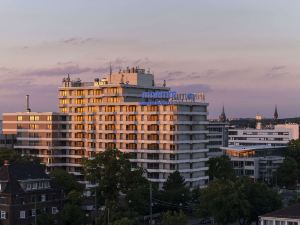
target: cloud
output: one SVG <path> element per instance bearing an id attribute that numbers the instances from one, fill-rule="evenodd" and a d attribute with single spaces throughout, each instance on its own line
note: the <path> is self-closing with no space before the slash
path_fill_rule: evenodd
<path id="1" fill-rule="evenodd" d="M 60 76 L 68 74 L 75 74 L 73 75 L 81 74 L 87 72 L 91 72 L 92 70 L 91 68 L 87 67 L 81 67 L 78 65 L 66 65 L 68 66 L 63 66 L 48 68 L 38 69 L 32 70 L 22 73 L 22 75 L 27 76 L 37 76 L 41 77 L 46 76 Z"/>
<path id="2" fill-rule="evenodd" d="M 264 77 L 270 79 L 275 79 L 284 77 L 292 75 L 287 71 L 287 67 L 283 65 L 277 65 L 279 66 L 274 66 L 268 70 Z"/>
<path id="3" fill-rule="evenodd" d="M 201 92 L 205 92 L 205 93 L 213 91 L 213 90 L 210 85 L 204 84 L 191 84 L 189 85 L 184 85 L 172 86 L 172 90 L 174 90 L 180 92 L 195 92 L 193 93 Z"/>

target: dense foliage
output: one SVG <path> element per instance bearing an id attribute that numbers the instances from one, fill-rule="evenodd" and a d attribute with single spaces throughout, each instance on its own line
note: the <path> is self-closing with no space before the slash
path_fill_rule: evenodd
<path id="1" fill-rule="evenodd" d="M 199 217 L 213 217 L 219 225 L 225 225 L 237 222 L 241 225 L 249 225 L 253 222 L 257 221 L 259 216 L 268 212 L 272 211 L 281 207 L 281 199 L 277 193 L 262 183 L 254 182 L 248 178 L 244 177 L 236 180 L 222 179 L 211 182 L 207 188 L 201 191 L 200 195 L 198 213 Z"/>
<path id="2" fill-rule="evenodd" d="M 235 174 L 229 157 L 225 155 L 222 156 L 213 158 L 210 158 L 208 162 L 209 170 L 209 176 L 210 180 L 221 179 L 233 179 L 235 178 Z"/>

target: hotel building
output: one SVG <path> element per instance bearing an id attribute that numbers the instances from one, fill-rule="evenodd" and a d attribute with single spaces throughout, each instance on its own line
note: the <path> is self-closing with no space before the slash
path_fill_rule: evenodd
<path id="1" fill-rule="evenodd" d="M 154 76 L 143 69 L 134 68 L 128 69 L 113 74 L 109 74 L 107 78 L 96 79 L 92 82 L 73 81 L 68 77 L 63 79 L 62 85 L 59 89 L 59 105 L 60 113 L 35 113 L 30 111 L 19 113 L 3 113 L 4 127 L 4 133 L 17 135 L 16 149 L 25 154 L 37 155 L 46 164 L 48 169 L 60 167 L 71 173 L 77 175 L 80 179 L 84 179 L 82 171 L 82 158 L 91 158 L 97 153 L 109 148 L 117 148 L 121 151 L 131 153 L 131 160 L 133 167 L 141 167 L 147 170 L 147 177 L 153 182 L 157 182 L 161 187 L 170 173 L 178 170 L 191 188 L 205 186 L 208 181 L 207 170 L 208 134 L 207 105 L 203 93 L 193 94 L 180 94 L 172 91 L 165 85 L 155 85 Z"/>

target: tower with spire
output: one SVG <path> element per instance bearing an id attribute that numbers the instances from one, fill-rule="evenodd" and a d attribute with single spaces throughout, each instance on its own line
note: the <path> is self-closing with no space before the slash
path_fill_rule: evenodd
<path id="1" fill-rule="evenodd" d="M 221 122 L 226 122 L 227 118 L 226 117 L 224 106 L 224 104 L 222 108 L 222 113 L 220 114 L 219 119 Z"/>
<path id="2" fill-rule="evenodd" d="M 275 107 L 274 118 L 273 116 L 274 120 L 278 120 L 279 115 L 278 114 L 277 105 L 275 105 Z"/>

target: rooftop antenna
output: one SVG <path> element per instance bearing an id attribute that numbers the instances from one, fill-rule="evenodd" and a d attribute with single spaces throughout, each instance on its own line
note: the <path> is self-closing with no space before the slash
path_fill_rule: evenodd
<path id="1" fill-rule="evenodd" d="M 111 83 L 112 70 L 112 66 L 110 62 L 110 66 L 109 70 L 110 68 L 109 73 L 109 83 Z"/>
<path id="2" fill-rule="evenodd" d="M 30 96 L 28 95 L 26 95 L 26 110 L 28 113 L 31 112 L 30 106 L 30 102 L 29 99 L 30 101 Z"/>

